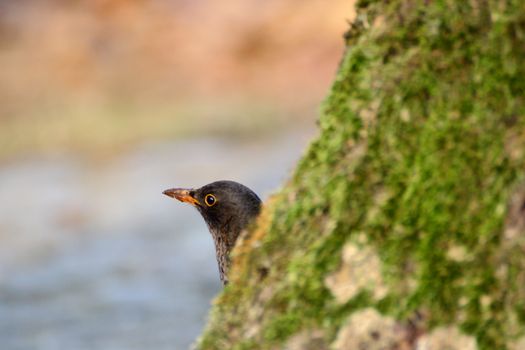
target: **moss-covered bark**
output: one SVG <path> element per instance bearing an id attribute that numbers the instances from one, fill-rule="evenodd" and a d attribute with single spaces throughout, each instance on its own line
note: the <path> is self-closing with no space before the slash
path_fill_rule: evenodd
<path id="1" fill-rule="evenodd" d="M 288 184 L 270 200 L 257 225 L 236 247 L 230 286 L 217 298 L 207 327 L 197 346 L 202 349 L 357 348 L 355 344 L 365 344 L 367 349 L 384 348 L 444 347 L 451 338 L 457 339 L 451 348 L 520 349 L 525 345 L 525 5 L 522 0 L 418 1 L 361 1 L 357 3 L 357 17 L 346 36 L 347 48 L 331 91 L 324 104 L 319 122 L 320 136 L 311 145 Z"/>

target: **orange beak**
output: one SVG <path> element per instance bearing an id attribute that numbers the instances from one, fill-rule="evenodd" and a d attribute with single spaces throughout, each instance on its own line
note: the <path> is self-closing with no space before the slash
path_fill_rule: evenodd
<path id="1" fill-rule="evenodd" d="M 196 205 L 200 205 L 199 201 L 195 198 L 190 195 L 190 189 L 174 188 L 163 191 L 163 194 L 176 199 L 182 202 L 185 202 L 190 204 L 194 206 Z"/>

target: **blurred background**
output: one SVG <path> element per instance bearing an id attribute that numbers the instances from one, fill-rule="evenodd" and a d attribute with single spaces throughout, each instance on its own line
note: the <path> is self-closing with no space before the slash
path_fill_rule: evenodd
<path id="1" fill-rule="evenodd" d="M 353 13 L 353 1 L 246 0 L 211 1 L 201 0 L 42 0 L 0 1 L 0 343 L 2 349 L 187 349 L 201 331 L 213 296 L 221 289 L 211 237 L 197 211 L 161 195 L 163 189 L 178 186 L 199 186 L 218 179 L 230 179 L 245 183 L 265 198 L 285 181 L 314 133 L 318 107 L 329 88 L 343 50 L 342 36 Z"/>

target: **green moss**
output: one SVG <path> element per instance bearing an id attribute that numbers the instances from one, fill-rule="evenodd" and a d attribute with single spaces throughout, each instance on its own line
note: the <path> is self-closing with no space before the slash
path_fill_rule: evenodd
<path id="1" fill-rule="evenodd" d="M 232 284 L 219 298 L 200 344 L 201 349 L 221 349 L 255 343 L 263 349 L 281 345 L 292 335 L 304 329 L 321 328 L 333 339 L 346 318 L 356 309 L 370 306 L 399 319 L 407 319 L 422 312 L 425 327 L 454 324 L 476 338 L 480 349 L 505 349 L 514 319 L 522 326 L 512 334 L 525 334 L 523 310 L 524 290 L 515 282 L 523 269 L 525 257 L 509 253 L 503 234 L 510 194 L 525 177 L 525 152 L 515 152 L 525 147 L 525 64 L 525 7 L 517 1 L 436 1 L 425 4 L 409 1 L 359 1 L 358 17 L 347 36 L 347 48 L 332 88 L 323 106 L 319 121 L 320 135 L 311 145 L 288 184 L 271 202 L 269 222 L 260 224 L 265 233 L 245 257 Z M 364 292 L 342 305 L 337 303 L 325 284 L 325 277 L 338 268 L 341 261 L 341 249 L 346 243 L 363 237 L 380 255 L 389 295 L 379 301 Z M 451 250 L 458 247 L 464 254 L 451 258 Z M 255 307 L 264 310 L 253 317 Z M 502 270 L 509 271 L 507 277 L 500 277 Z"/>
<path id="2" fill-rule="evenodd" d="M 282 340 L 286 340 L 289 336 L 289 335 L 294 333 L 299 329 L 302 322 L 298 319 L 296 314 L 293 313 L 289 314 L 282 314 L 277 316 L 273 318 L 269 324 L 265 327 L 263 335 L 264 339 L 271 343 Z"/>

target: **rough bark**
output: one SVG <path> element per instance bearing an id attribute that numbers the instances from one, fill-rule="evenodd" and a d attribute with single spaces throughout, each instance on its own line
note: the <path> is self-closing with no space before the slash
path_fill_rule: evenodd
<path id="1" fill-rule="evenodd" d="M 346 48 L 335 82 L 323 106 L 319 122 L 320 134 L 303 157 L 290 181 L 268 202 L 256 226 L 236 246 L 230 284 L 216 300 L 207 327 L 197 345 L 201 349 L 525 349 L 525 6 L 522 0 L 418 1 L 400 0 L 384 1 L 360 0 L 356 5 L 357 15 L 345 37 Z"/>

